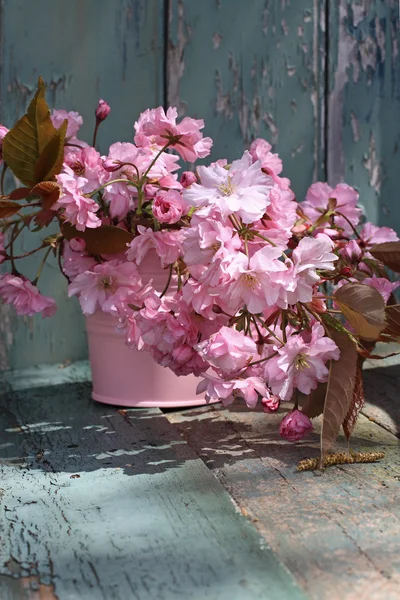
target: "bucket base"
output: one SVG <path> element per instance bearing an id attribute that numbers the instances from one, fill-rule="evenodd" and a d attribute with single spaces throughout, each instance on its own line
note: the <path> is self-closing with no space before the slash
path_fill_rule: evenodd
<path id="1" fill-rule="evenodd" d="M 140 401 L 120 399 L 101 395 L 94 392 L 92 392 L 92 399 L 100 403 L 119 406 L 123 406 L 131 408 L 180 408 L 201 406 L 218 403 L 218 400 L 211 400 L 208 402 L 203 398 L 174 401 L 155 401 L 147 400 Z"/>

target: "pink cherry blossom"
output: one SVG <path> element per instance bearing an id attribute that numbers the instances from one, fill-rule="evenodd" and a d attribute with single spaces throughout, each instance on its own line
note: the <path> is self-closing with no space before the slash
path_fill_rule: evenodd
<path id="1" fill-rule="evenodd" d="M 204 126 L 204 120 L 196 120 L 186 116 L 180 123 L 176 123 L 177 115 L 177 109 L 169 107 L 166 114 L 162 106 L 156 109 L 148 110 L 144 112 L 135 124 L 135 143 L 139 145 L 146 145 L 146 140 L 149 145 L 156 144 L 162 147 L 170 140 L 170 147 L 175 149 L 185 161 L 193 162 L 198 158 L 205 158 L 210 152 L 212 141 L 210 138 L 204 138 L 200 131 Z"/>
<path id="2" fill-rule="evenodd" d="M 229 170 L 217 164 L 207 167 L 201 166 L 197 169 L 201 184 L 194 183 L 183 192 L 183 197 L 192 207 L 206 207 L 217 210 L 224 218 L 234 213 L 246 223 L 251 223 L 262 218 L 270 201 L 269 196 L 272 185 L 272 179 L 261 171 L 259 160 L 253 164 L 250 154 L 246 151 L 241 159 L 233 162 Z"/>
<path id="3" fill-rule="evenodd" d="M 143 291 L 143 285 L 137 267 L 132 263 L 127 262 L 121 263 L 115 259 L 101 264 L 97 264 L 91 268 L 77 275 L 68 287 L 68 296 L 78 295 L 82 311 L 85 315 L 89 315 L 93 314 L 98 310 L 108 313 L 117 315 L 121 305 L 129 303 L 136 304 L 140 295 Z"/>
<path id="4" fill-rule="evenodd" d="M 156 232 L 149 228 L 146 229 L 144 226 L 138 226 L 138 234 L 128 246 L 127 257 L 128 261 L 135 261 L 139 266 L 150 249 L 155 249 L 161 261 L 161 266 L 164 267 L 174 263 L 182 253 L 183 232 L 179 230 L 173 231 L 164 230 Z"/>
<path id="5" fill-rule="evenodd" d="M 0 298 L 6 304 L 13 304 L 18 315 L 25 315 L 32 316 L 37 313 L 41 313 L 43 317 L 50 317 L 54 315 L 57 309 L 54 299 L 41 295 L 37 287 L 32 284 L 29 280 L 21 276 L 12 275 L 8 273 L 0 277 Z"/>
<path id="6" fill-rule="evenodd" d="M 65 220 L 76 226 L 77 230 L 83 231 L 87 228 L 96 228 L 101 226 L 101 221 L 96 214 L 99 207 L 94 200 L 83 195 L 81 191 L 87 182 L 85 178 L 79 177 L 75 177 L 71 170 L 67 167 L 68 171 L 57 176 L 57 180 L 62 187 L 62 195 L 54 206 L 54 209 L 62 209 Z"/>
<path id="7" fill-rule="evenodd" d="M 189 208 L 183 199 L 181 194 L 174 190 L 165 191 L 161 189 L 155 196 L 152 208 L 153 216 L 161 223 L 166 223 L 170 224 L 177 223 L 183 215 L 187 213 Z"/>
<path id="8" fill-rule="evenodd" d="M 3 140 L 7 133 L 8 133 L 9 129 L 3 125 L 0 125 L 0 166 L 2 163 L 2 158 L 3 160 L 2 152 Z"/>
<path id="9" fill-rule="evenodd" d="M 182 173 L 180 180 L 181 185 L 185 188 L 189 188 L 191 184 L 197 182 L 197 178 L 196 174 L 190 171 L 186 171 Z"/>
<path id="10" fill-rule="evenodd" d="M 51 115 L 51 119 L 54 125 L 57 129 L 60 128 L 64 121 L 64 119 L 68 121 L 66 136 L 68 138 L 75 138 L 79 130 L 83 123 L 83 119 L 77 112 L 73 111 L 68 112 L 68 111 L 61 109 L 57 110 L 53 110 Z"/>
<path id="11" fill-rule="evenodd" d="M 282 420 L 279 428 L 279 432 L 282 438 L 286 439 L 288 441 L 293 442 L 301 440 L 305 435 L 313 430 L 313 426 L 308 416 L 296 409 L 287 414 Z"/>
<path id="12" fill-rule="evenodd" d="M 267 141 L 261 138 L 258 138 L 252 142 L 249 151 L 254 161 L 260 161 L 262 169 L 269 175 L 271 176 L 277 186 L 283 190 L 289 189 L 290 185 L 289 179 L 279 177 L 279 173 L 281 173 L 283 168 L 282 161 L 278 155 L 271 152 L 272 147 Z"/>
<path id="13" fill-rule="evenodd" d="M 328 209 L 328 202 L 330 198 L 336 199 L 336 206 L 335 210 L 345 216 L 335 216 L 334 220 L 336 225 L 344 230 L 346 235 L 351 235 L 353 232 L 352 228 L 348 221 L 354 226 L 358 224 L 362 211 L 356 207 L 358 200 L 358 193 L 351 187 L 346 184 L 340 183 L 334 189 L 325 183 L 318 182 L 312 185 L 307 192 L 306 199 L 300 206 L 304 213 L 310 218 L 313 223 Z"/>
<path id="14" fill-rule="evenodd" d="M 191 227 L 184 230 L 184 240 L 183 244 L 184 252 L 184 260 L 187 265 L 208 265 L 214 260 L 222 258 L 229 258 L 230 261 L 235 254 L 242 246 L 242 242 L 237 234 L 230 221 L 225 222 L 216 218 L 206 219 L 199 217 L 195 214 L 192 218 L 191 223 Z"/>
<path id="15" fill-rule="evenodd" d="M 97 264 L 93 256 L 86 253 L 84 249 L 85 245 L 83 241 L 77 238 L 73 238 L 70 242 L 64 241 L 62 261 L 64 273 L 72 280 L 78 275 L 92 269 Z"/>
<path id="16" fill-rule="evenodd" d="M 311 332 L 304 331 L 297 335 L 291 335 L 283 346 L 276 345 L 274 349 L 278 355 L 271 358 L 265 363 L 265 375 L 274 394 L 279 396 L 283 400 L 290 400 L 295 388 L 307 395 L 317 387 L 318 383 L 327 381 L 328 371 L 326 363 L 330 360 L 339 360 L 340 352 L 333 340 L 325 336 L 323 327 L 318 323 L 314 323 Z"/>
<path id="17" fill-rule="evenodd" d="M 195 346 L 201 357 L 213 367 L 220 370 L 226 375 L 230 375 L 243 369 L 250 362 L 253 357 L 257 355 L 257 350 L 255 342 L 248 336 L 241 332 L 225 326 L 208 339 L 201 342 Z"/>
<path id="18" fill-rule="evenodd" d="M 358 263 L 362 256 L 362 251 L 357 241 L 355 240 L 351 240 L 340 250 L 340 254 L 343 258 L 352 263 Z"/>
<path id="19" fill-rule="evenodd" d="M 376 226 L 369 222 L 364 225 L 364 226 L 360 232 L 360 237 L 362 241 L 365 248 L 369 248 L 374 245 L 383 243 L 388 242 L 400 241 L 396 233 L 393 229 L 386 227 L 380 227 Z"/>
<path id="20" fill-rule="evenodd" d="M 254 227 L 260 234 L 269 239 L 283 249 L 286 249 L 288 241 L 292 236 L 292 229 L 296 221 L 297 217 L 296 213 L 297 205 L 294 194 L 291 190 L 283 190 L 274 185 L 270 192 L 270 203 L 265 212 L 265 214 L 261 220 L 255 223 Z M 260 242 L 260 239 L 253 240 Z"/>
<path id="21" fill-rule="evenodd" d="M 362 280 L 362 284 L 368 285 L 376 289 L 382 296 L 386 303 L 388 302 L 389 298 L 394 291 L 400 286 L 400 281 L 392 282 L 385 278 L 379 277 L 370 277 Z"/>
<path id="22" fill-rule="evenodd" d="M 90 193 L 96 189 L 105 182 L 108 176 L 103 167 L 103 163 L 100 154 L 92 147 L 86 147 L 79 150 L 72 148 L 66 150 L 64 158 L 64 172 L 71 175 L 71 170 L 80 181 L 80 191 L 83 193 Z M 83 179 L 87 180 L 84 183 Z"/>

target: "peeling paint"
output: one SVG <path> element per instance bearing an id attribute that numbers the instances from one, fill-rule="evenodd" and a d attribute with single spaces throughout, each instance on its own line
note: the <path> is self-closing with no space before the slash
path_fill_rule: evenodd
<path id="1" fill-rule="evenodd" d="M 279 136 L 279 131 L 276 123 L 273 117 L 270 113 L 264 113 L 263 118 L 263 120 L 268 127 L 271 133 L 271 140 L 272 144 L 276 144 L 278 142 Z"/>
<path id="2" fill-rule="evenodd" d="M 350 119 L 351 117 L 351 125 L 353 136 L 353 138 L 354 142 L 358 142 L 360 139 L 360 132 L 359 123 L 357 118 L 354 112 L 351 112 Z"/>
<path id="3" fill-rule="evenodd" d="M 214 50 L 217 50 L 220 46 L 222 40 L 222 36 L 221 34 L 216 32 L 216 33 L 213 34 L 213 46 Z"/>
<path id="4" fill-rule="evenodd" d="M 381 164 L 378 157 L 376 146 L 376 140 L 372 132 L 370 136 L 369 149 L 369 154 L 364 160 L 364 165 L 367 170 L 369 174 L 369 182 L 371 186 L 376 192 L 379 196 L 381 189 L 382 177 L 382 173 Z"/>
<path id="5" fill-rule="evenodd" d="M 185 71 L 184 55 L 186 46 L 190 38 L 190 30 L 187 26 L 185 19 L 184 6 L 183 0 L 179 0 L 177 11 L 177 40 L 175 44 L 169 36 L 168 43 L 168 75 L 167 86 L 167 101 L 169 105 L 176 106 L 180 114 L 185 114 L 186 107 L 186 103 L 180 100 L 179 88 L 181 79 Z M 172 11 L 172 2 L 170 6 L 169 23 L 171 24 L 173 18 Z"/>

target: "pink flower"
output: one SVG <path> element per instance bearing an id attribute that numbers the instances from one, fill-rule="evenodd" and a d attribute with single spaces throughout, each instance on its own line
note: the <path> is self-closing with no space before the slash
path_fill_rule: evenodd
<path id="1" fill-rule="evenodd" d="M 276 412 L 278 409 L 280 405 L 280 398 L 276 396 L 269 396 L 271 397 L 266 397 L 262 399 L 263 412 L 268 413 Z"/>
<path id="2" fill-rule="evenodd" d="M 2 152 L 3 140 L 7 133 L 8 133 L 9 129 L 4 126 L 5 125 L 0 125 L 0 166 L 1 164 L 3 159 Z"/>
<path id="3" fill-rule="evenodd" d="M 206 219 L 197 217 L 195 214 L 191 221 L 191 227 L 184 230 L 184 260 L 187 265 L 208 265 L 215 259 L 229 257 L 232 259 L 233 255 L 241 248 L 242 242 L 233 227 L 230 221 L 224 222 L 217 218 Z"/>
<path id="4" fill-rule="evenodd" d="M 74 174 L 79 180 L 81 193 L 90 193 L 96 189 L 105 182 L 108 176 L 103 167 L 103 163 L 100 154 L 92 147 L 89 146 L 78 150 L 76 148 L 66 149 L 64 160 L 64 173 L 71 175 Z"/>
<path id="5" fill-rule="evenodd" d="M 345 259 L 352 263 L 358 263 L 362 256 L 362 251 L 357 241 L 355 240 L 350 240 L 340 251 L 340 255 Z"/>
<path id="6" fill-rule="evenodd" d="M 271 152 L 271 145 L 265 140 L 261 138 L 258 138 L 252 142 L 249 151 L 254 161 L 260 161 L 262 169 L 269 175 L 270 175 L 279 188 L 285 190 L 290 188 L 290 181 L 286 178 L 282 178 L 278 176 L 281 172 L 283 168 L 282 161 L 278 155 Z"/>
<path id="7" fill-rule="evenodd" d="M 332 252 L 334 245 L 330 238 L 324 234 L 319 234 L 317 238 L 304 237 L 299 243 L 296 249 L 293 251 L 292 258 L 297 274 L 301 276 L 308 284 L 313 285 L 318 282 L 320 278 L 316 271 L 318 270 L 327 271 L 331 271 L 335 268 L 332 263 L 338 260 L 338 257 Z"/>
<path id="8" fill-rule="evenodd" d="M 161 266 L 164 267 L 174 263 L 182 253 L 182 243 L 183 233 L 179 230 L 170 231 L 164 230 L 155 232 L 149 228 L 138 225 L 138 234 L 128 246 L 127 255 L 127 259 L 136 262 L 139 266 L 149 250 L 154 248 L 161 260 Z"/>
<path id="9" fill-rule="evenodd" d="M 376 226 L 369 222 L 365 224 L 360 233 L 360 237 L 362 241 L 365 248 L 369 248 L 374 245 L 383 243 L 388 242 L 400 241 L 396 233 L 393 229 L 386 227 L 380 227 Z"/>
<path id="10" fill-rule="evenodd" d="M 257 353 L 257 348 L 255 342 L 248 336 L 243 333 L 229 327 L 223 326 L 218 332 L 214 334 L 208 339 L 201 342 L 195 346 L 201 357 L 213 367 L 222 371 L 228 376 L 243 369 Z"/>
<path id="11" fill-rule="evenodd" d="M 138 122 L 135 123 L 135 143 L 142 146 L 147 145 L 156 144 L 162 147 L 169 141 L 170 147 L 175 149 L 185 161 L 193 162 L 198 158 L 203 158 L 209 155 L 212 144 L 211 138 L 204 138 L 200 131 L 204 126 L 204 121 L 186 117 L 178 124 L 176 123 L 177 115 L 177 109 L 169 107 L 166 114 L 162 107 L 145 111 L 140 117 Z"/>
<path id="12" fill-rule="evenodd" d="M 27 279 L 10 274 L 6 274 L 0 277 L 0 297 L 5 304 L 12 304 L 15 308 L 18 315 L 25 315 L 32 316 L 37 313 L 42 313 L 42 317 L 49 317 L 54 315 L 57 309 L 55 302 L 52 298 L 41 295 L 38 289 Z"/>
<path id="13" fill-rule="evenodd" d="M 226 299 L 233 313 L 241 306 L 246 305 L 247 309 L 252 313 L 259 313 L 269 306 L 276 304 L 279 297 L 281 284 L 276 283 L 275 277 L 282 272 L 287 272 L 287 266 L 280 260 L 281 252 L 277 247 L 265 246 L 256 252 L 249 260 L 245 254 L 241 253 L 237 253 L 227 265 L 226 270 L 231 279 Z"/>
<path id="14" fill-rule="evenodd" d="M 77 230 L 83 231 L 87 228 L 96 228 L 101 226 L 101 221 L 96 214 L 99 208 L 97 204 L 93 199 L 85 197 L 81 192 L 81 190 L 87 182 L 86 178 L 74 177 L 72 173 L 62 173 L 57 176 L 57 181 L 62 185 L 62 194 L 60 198 L 54 206 L 54 209 L 63 209 L 63 215 L 65 220 L 76 226 Z"/>
<path id="15" fill-rule="evenodd" d="M 4 262 L 6 254 L 5 247 L 4 249 L 5 239 L 4 234 L 0 232 L 0 265 L 3 261 Z"/>
<path id="16" fill-rule="evenodd" d="M 400 282 L 392 282 L 385 278 L 377 277 L 367 278 L 362 280 L 362 284 L 368 285 L 376 289 L 382 296 L 386 304 L 388 302 L 389 298 L 394 291 L 400 286 Z"/>
<path id="17" fill-rule="evenodd" d="M 186 171 L 182 173 L 180 180 L 181 185 L 185 188 L 189 188 L 191 184 L 197 182 L 197 178 L 196 174 L 190 171 Z"/>
<path id="18" fill-rule="evenodd" d="M 242 158 L 233 162 L 229 170 L 216 163 L 208 167 L 201 166 L 197 169 L 201 184 L 194 183 L 184 191 L 183 197 L 191 206 L 200 207 L 205 207 L 212 210 L 217 210 L 224 218 L 235 213 L 246 223 L 251 223 L 262 218 L 270 202 L 269 197 L 272 180 L 262 172 L 258 161 L 253 164 L 249 153 L 245 152 Z"/>
<path id="19" fill-rule="evenodd" d="M 280 436 L 288 441 L 293 442 L 298 441 L 304 437 L 309 432 L 313 431 L 313 426 L 308 416 L 296 409 L 286 415 L 281 422 L 279 429 Z"/>
<path id="20" fill-rule="evenodd" d="M 311 332 L 304 331 L 297 335 L 291 335 L 285 344 L 274 348 L 278 355 L 266 361 L 265 376 L 274 394 L 278 395 L 283 401 L 290 400 L 295 388 L 307 395 L 318 386 L 318 382 L 326 382 L 328 375 L 327 360 L 339 360 L 340 352 L 333 340 L 325 336 L 323 327 L 318 323 L 314 323 Z"/>
<path id="21" fill-rule="evenodd" d="M 100 122 L 104 121 L 110 113 L 111 109 L 108 103 L 102 99 L 98 100 L 98 104 L 95 112 L 96 120 Z"/>
<path id="22" fill-rule="evenodd" d="M 265 384 L 260 378 L 254 377 L 248 377 L 244 379 L 233 379 L 225 380 L 221 379 L 211 372 L 204 373 L 204 379 L 197 385 L 196 394 L 206 393 L 206 399 L 217 400 L 222 400 L 224 405 L 228 405 L 232 403 L 235 396 L 243 398 L 249 408 L 254 408 L 258 401 L 259 397 L 268 396 L 269 394 Z"/>
<path id="23" fill-rule="evenodd" d="M 270 192 L 270 203 L 263 218 L 255 224 L 254 228 L 262 235 L 271 240 L 283 249 L 286 249 L 288 241 L 292 236 L 292 229 L 298 217 L 296 213 L 297 205 L 294 194 L 291 190 L 284 190 L 280 189 L 275 185 Z"/>
<path id="24" fill-rule="evenodd" d="M 180 193 L 174 190 L 167 190 L 169 191 L 160 190 L 155 196 L 152 208 L 153 215 L 159 222 L 171 224 L 176 223 L 180 220 L 182 216 L 188 212 L 188 208 Z"/>
<path id="25" fill-rule="evenodd" d="M 76 137 L 79 130 L 83 123 L 83 119 L 78 113 L 74 111 L 68 112 L 65 110 L 61 109 L 59 110 L 53 110 L 51 115 L 51 119 L 54 125 L 57 129 L 60 128 L 64 121 L 64 119 L 68 121 L 66 136 L 67 138 L 71 138 Z"/>
<path id="26" fill-rule="evenodd" d="M 354 227 L 358 224 L 362 211 L 356 207 L 358 200 L 358 193 L 351 187 L 343 183 L 339 184 L 333 189 L 327 184 L 319 182 L 312 185 L 309 189 L 306 196 L 306 200 L 300 204 L 301 208 L 313 223 L 328 209 L 328 202 L 330 198 L 336 199 L 336 206 L 335 210 L 343 214 L 350 222 Z M 346 219 L 340 216 L 335 216 L 334 220 L 336 225 L 344 230 L 345 235 L 352 235 L 353 231 Z"/>
<path id="27" fill-rule="evenodd" d="M 93 314 L 98 310 L 108 313 L 117 315 L 119 308 L 125 304 L 131 303 L 136 305 L 138 301 L 138 297 L 143 290 L 141 279 L 136 266 L 132 263 L 127 262 L 121 263 L 116 260 L 112 260 L 101 264 L 97 264 L 90 269 L 82 273 L 78 274 L 69 286 L 68 291 L 69 296 L 78 295 L 82 310 L 85 315 L 89 315 Z"/>
<path id="28" fill-rule="evenodd" d="M 78 275 L 92 269 L 97 264 L 95 259 L 90 255 L 85 252 L 85 245 L 84 241 L 78 238 L 74 238 L 69 241 L 64 241 L 63 256 L 62 255 L 63 269 L 64 273 L 72 280 Z"/>

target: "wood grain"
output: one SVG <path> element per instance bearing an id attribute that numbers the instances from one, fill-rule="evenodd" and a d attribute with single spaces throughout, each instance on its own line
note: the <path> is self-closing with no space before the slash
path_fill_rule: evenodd
<path id="1" fill-rule="evenodd" d="M 287 600 L 304 598 L 288 572 L 275 557 L 263 539 L 240 513 L 223 487 L 182 438 L 178 432 L 157 409 L 119 411 L 114 407 L 95 405 L 90 399 L 90 385 L 75 383 L 3 394 L 0 404 L 0 471 L 1 475 L 0 522 L 0 597 L 5 600 L 82 600 L 171 600 L 177 598 L 200 600 Z"/>

